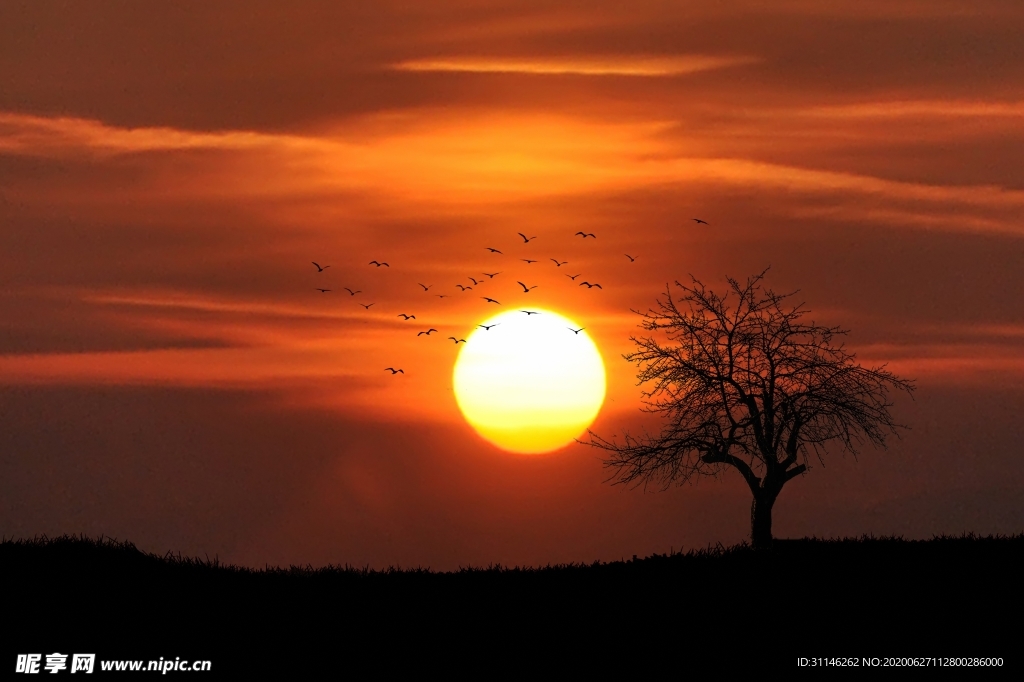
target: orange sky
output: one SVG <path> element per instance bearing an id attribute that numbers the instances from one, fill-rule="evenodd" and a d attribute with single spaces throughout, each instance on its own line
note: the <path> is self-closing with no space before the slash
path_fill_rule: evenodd
<path id="1" fill-rule="evenodd" d="M 716 288 L 770 266 L 768 285 L 799 294 L 819 322 L 844 325 L 859 356 L 918 380 L 917 400 L 898 403 L 898 416 L 913 427 L 887 451 L 828 461 L 785 489 L 775 515 L 777 535 L 1020 531 L 1024 468 L 1017 458 L 1024 420 L 1024 170 L 1024 9 L 1017 2 L 773 2 L 501 3 L 467 1 L 422 3 L 231 3 L 0 3 L 0 488 L 3 535 L 80 532 L 129 538 L 156 552 L 206 553 L 239 562 L 431 565 L 591 561 L 744 538 L 749 495 L 733 477 L 655 494 L 607 486 L 597 453 L 579 445 L 533 460 L 498 452 L 466 427 L 451 396 L 452 334 L 463 335 L 493 310 L 479 296 L 555 309 L 588 327 L 608 363 L 609 397 L 594 429 L 607 436 L 640 422 L 635 370 L 621 359 L 637 322 L 629 308 L 647 308 L 670 281 L 695 275 Z M 486 271 L 503 273 L 466 293 L 455 288 Z M 580 289 L 564 271 L 603 283 L 603 291 Z M 441 339 L 414 336 L 428 325 L 442 329 Z M 525 278 L 539 288 L 524 295 L 514 281 Z M 396 380 L 380 370 L 389 364 L 406 368 Z M 310 260 L 333 266 L 318 275 Z"/>

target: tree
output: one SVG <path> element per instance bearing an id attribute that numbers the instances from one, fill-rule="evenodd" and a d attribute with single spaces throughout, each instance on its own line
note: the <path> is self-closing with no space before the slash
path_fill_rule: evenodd
<path id="1" fill-rule="evenodd" d="M 692 276 L 692 287 L 675 282 L 683 294 L 674 300 L 670 286 L 656 308 L 641 314 L 641 329 L 662 334 L 667 341 L 648 336 L 630 338 L 639 349 L 622 357 L 638 364 L 638 385 L 648 385 L 643 392 L 644 411 L 662 415 L 666 421 L 659 435 L 624 436 L 624 444 L 606 440 L 591 432 L 587 443 L 610 453 L 604 465 L 614 470 L 610 479 L 617 483 L 662 484 L 663 488 L 736 468 L 752 491 L 751 540 L 756 549 L 772 545 L 772 508 L 784 485 L 807 470 L 811 453 L 821 462 L 830 442 L 855 455 L 863 441 L 884 448 L 886 435 L 905 427 L 892 421 L 889 394 L 894 389 L 912 394 L 914 382 L 899 378 L 882 367 L 862 368 L 835 338 L 846 334 L 847 330 L 804 323 L 804 304 L 790 305 L 791 294 L 779 295 L 761 285 L 766 270 L 743 284 L 729 277 L 730 291 L 720 297 Z"/>

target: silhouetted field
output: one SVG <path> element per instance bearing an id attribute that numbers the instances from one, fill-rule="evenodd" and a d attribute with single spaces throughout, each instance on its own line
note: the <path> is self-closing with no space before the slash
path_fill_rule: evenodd
<path id="1" fill-rule="evenodd" d="M 797 671 L 797 657 L 1003 657 L 1007 667 L 1015 667 L 1020 635 L 1024 535 L 1009 537 L 943 537 L 921 542 L 891 538 L 778 540 L 772 551 L 759 553 L 742 546 L 616 562 L 527 568 L 481 568 L 442 573 L 420 570 L 364 570 L 338 567 L 253 570 L 198 559 L 144 554 L 127 542 L 68 537 L 0 542 L 0 575 L 6 588 L 3 610 L 10 635 L 3 646 L 12 666 L 15 653 L 94 652 L 101 658 L 176 657 L 213 660 L 217 672 L 330 670 L 384 676 L 401 669 L 437 670 L 474 677 L 624 668 L 636 674 L 667 667 L 678 671 L 725 670 L 761 665 L 767 670 Z"/>

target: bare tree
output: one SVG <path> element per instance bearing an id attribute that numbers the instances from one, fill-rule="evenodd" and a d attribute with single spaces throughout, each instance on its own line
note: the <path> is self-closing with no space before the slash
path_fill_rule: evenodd
<path id="1" fill-rule="evenodd" d="M 729 278 L 730 292 L 720 297 L 693 277 L 691 287 L 676 283 L 683 295 L 674 300 L 670 286 L 656 308 L 642 314 L 641 329 L 662 334 L 668 341 L 659 341 L 652 336 L 630 337 L 639 349 L 623 357 L 639 365 L 638 384 L 650 386 L 643 391 L 644 411 L 664 415 L 665 423 L 661 434 L 624 435 L 624 443 L 608 441 L 590 432 L 589 444 L 611 453 L 604 464 L 615 471 L 610 479 L 617 483 L 660 484 L 665 488 L 707 475 L 716 476 L 731 467 L 741 474 L 752 492 L 751 537 L 755 549 L 771 546 L 772 508 L 784 484 L 806 471 L 811 453 L 821 462 L 827 444 L 834 443 L 855 455 L 861 442 L 884 447 L 886 436 L 904 427 L 894 422 L 890 412 L 889 390 L 912 392 L 915 386 L 881 367 L 864 368 L 834 338 L 848 333 L 838 327 L 825 327 L 800 321 L 808 311 L 788 301 L 793 294 L 779 295 L 761 286 L 765 271 L 742 284 Z"/>

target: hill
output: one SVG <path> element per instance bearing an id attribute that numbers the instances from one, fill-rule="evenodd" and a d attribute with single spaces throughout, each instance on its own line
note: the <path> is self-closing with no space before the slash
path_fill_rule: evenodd
<path id="1" fill-rule="evenodd" d="M 1015 664 L 1023 593 L 1024 537 L 968 536 L 917 541 L 889 538 L 777 540 L 772 551 L 760 552 L 741 546 L 615 562 L 524 568 L 490 567 L 447 572 L 420 570 L 291 567 L 257 570 L 191 558 L 147 555 L 128 542 L 69 537 L 0 542 L 0 578 L 6 587 L 5 620 L 17 626 L 4 644 L 5 660 L 19 653 L 86 652 L 103 659 L 212 660 L 215 672 L 333 670 L 385 675 L 400 670 L 438 670 L 469 676 L 619 668 L 639 674 L 665 665 L 726 670 L 768 666 L 765 670 L 798 671 L 797 658 L 882 658 L 1002 657 L 1006 667 Z"/>

